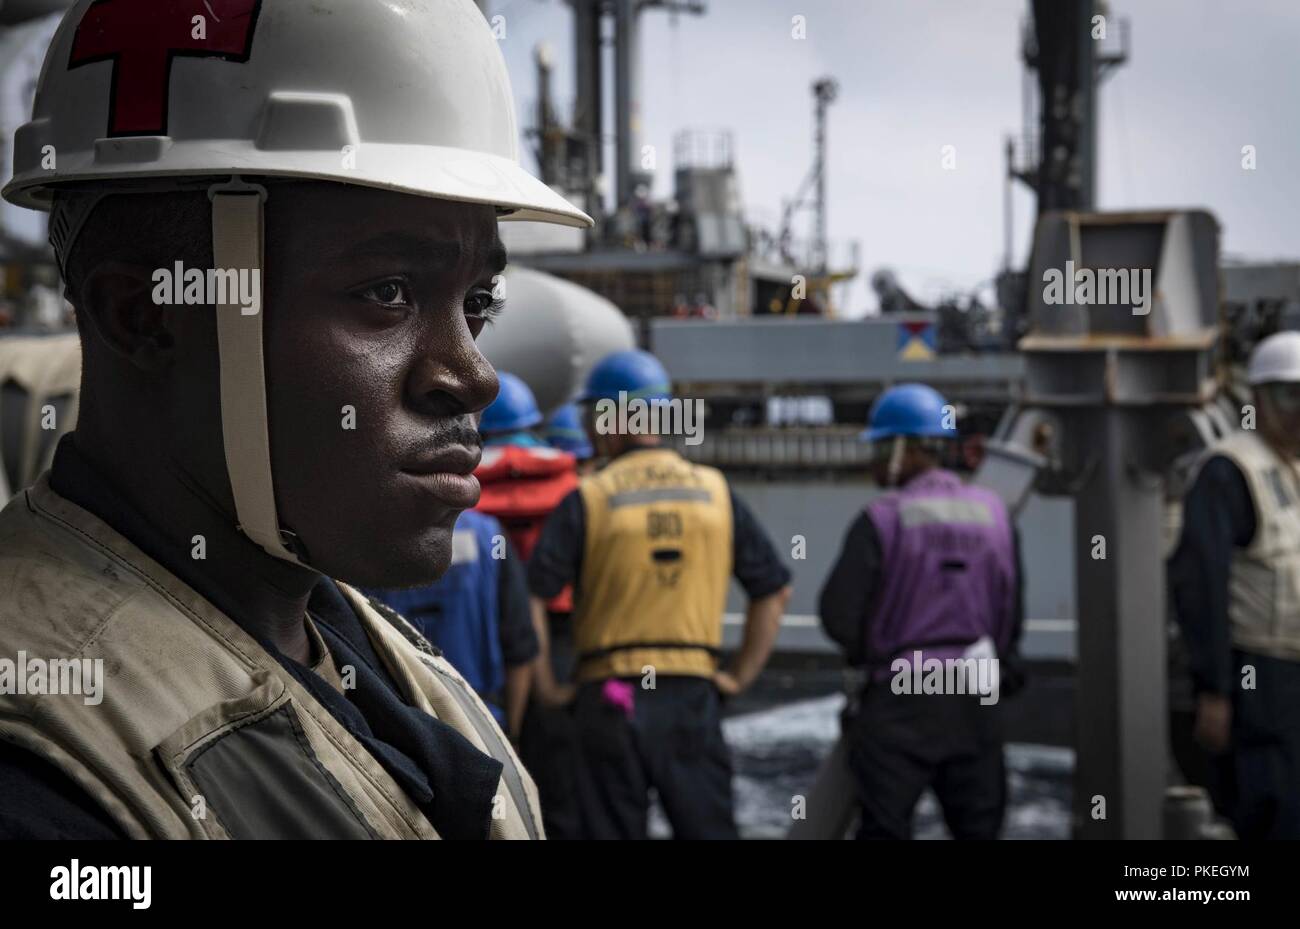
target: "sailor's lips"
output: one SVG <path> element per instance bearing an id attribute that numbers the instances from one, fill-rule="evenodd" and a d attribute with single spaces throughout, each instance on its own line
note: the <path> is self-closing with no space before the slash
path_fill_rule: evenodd
<path id="1" fill-rule="evenodd" d="M 417 458 L 401 469 L 403 478 L 429 494 L 448 507 L 455 509 L 470 509 L 478 503 L 481 489 L 478 481 L 473 472 L 480 460 L 481 452 L 461 446 L 451 446 Z"/>
<path id="2" fill-rule="evenodd" d="M 477 505 L 480 497 L 480 483 L 472 474 L 464 475 L 448 472 L 413 473 L 403 471 L 405 478 L 433 496 L 448 507 L 456 509 L 468 509 Z"/>

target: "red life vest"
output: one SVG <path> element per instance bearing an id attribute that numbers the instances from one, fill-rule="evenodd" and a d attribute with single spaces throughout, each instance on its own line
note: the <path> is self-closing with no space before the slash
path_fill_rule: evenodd
<path id="1" fill-rule="evenodd" d="M 577 488 L 576 459 L 572 454 L 554 449 L 505 445 L 484 447 L 481 462 L 475 474 L 482 487 L 480 501 L 476 509 L 498 519 L 516 550 L 527 562 L 538 540 L 545 520 L 566 495 Z M 567 588 L 546 605 L 554 612 L 572 612 L 572 590 Z"/>

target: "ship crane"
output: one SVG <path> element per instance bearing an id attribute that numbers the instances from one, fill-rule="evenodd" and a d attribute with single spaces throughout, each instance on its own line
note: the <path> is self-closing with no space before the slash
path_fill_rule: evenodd
<path id="1" fill-rule="evenodd" d="M 807 271 L 806 298 L 829 315 L 831 308 L 831 288 L 836 284 L 852 279 L 857 270 L 831 272 L 828 240 L 826 167 L 827 145 L 827 118 L 829 106 L 837 99 L 839 86 L 832 77 L 824 77 L 815 81 L 812 87 L 814 99 L 814 162 L 792 200 L 786 202 L 776 243 L 783 262 Z M 813 213 L 813 236 L 807 255 L 796 255 L 793 243 L 792 227 L 795 214 L 810 208 Z M 804 300 L 793 289 L 785 309 L 787 313 L 798 313 Z"/>
<path id="2" fill-rule="evenodd" d="M 826 187 L 827 110 L 838 96 L 838 84 L 833 78 L 825 77 L 816 81 L 812 87 L 815 104 L 814 131 L 814 162 L 793 199 L 787 203 L 783 212 L 779 236 L 780 249 L 783 259 L 792 264 L 801 264 L 791 253 L 792 225 L 795 214 L 811 205 L 814 212 L 814 237 L 808 263 L 812 269 L 820 273 L 826 273 L 828 261 L 827 232 Z"/>

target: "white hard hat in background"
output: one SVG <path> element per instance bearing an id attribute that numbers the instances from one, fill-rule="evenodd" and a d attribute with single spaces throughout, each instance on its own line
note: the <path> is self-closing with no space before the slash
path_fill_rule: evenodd
<path id="1" fill-rule="evenodd" d="M 1247 373 L 1248 383 L 1254 386 L 1272 382 L 1300 382 L 1300 332 L 1286 331 L 1276 333 L 1266 338 L 1256 345 L 1250 356 Z"/>
<path id="2" fill-rule="evenodd" d="M 448 200 L 490 204 L 511 218 L 589 227 L 591 219 L 519 166 L 517 128 L 507 69 L 490 28 L 472 0 L 185 0 L 181 2 L 78 0 L 59 26 L 45 59 L 30 121 L 14 134 L 14 176 L 2 191 L 5 199 L 22 206 L 47 210 L 61 185 L 92 191 L 106 182 L 148 178 L 149 188 L 193 185 L 200 178 L 226 178 L 212 186 L 214 265 L 223 269 L 261 270 L 266 189 L 239 179 L 267 175 L 335 181 Z M 223 438 L 239 528 L 270 554 L 289 561 L 300 561 L 291 533 L 278 524 L 270 462 L 261 313 L 245 316 L 235 304 L 217 307 Z M 61 264 L 95 203 L 95 193 L 62 202 L 51 221 L 51 239 Z"/>

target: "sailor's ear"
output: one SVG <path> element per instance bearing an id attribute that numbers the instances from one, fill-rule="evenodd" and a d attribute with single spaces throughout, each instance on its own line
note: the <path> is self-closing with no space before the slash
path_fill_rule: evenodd
<path id="1" fill-rule="evenodd" d="M 89 323 L 104 344 L 117 355 L 143 371 L 156 372 L 164 369 L 172 362 L 175 339 L 171 328 L 173 307 L 155 302 L 153 271 L 141 265 L 106 259 L 87 273 L 77 296 L 79 315 Z"/>

